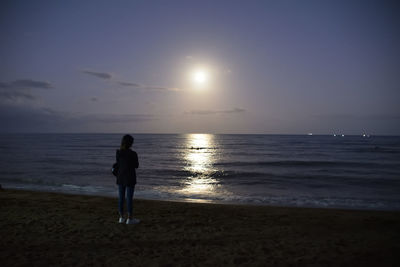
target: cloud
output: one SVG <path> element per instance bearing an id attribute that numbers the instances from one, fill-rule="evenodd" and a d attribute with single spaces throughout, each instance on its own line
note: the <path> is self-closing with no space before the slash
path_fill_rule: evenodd
<path id="1" fill-rule="evenodd" d="M 232 71 L 231 69 L 225 69 L 223 72 L 224 74 L 229 75 L 233 72 Z"/>
<path id="2" fill-rule="evenodd" d="M 186 112 L 186 114 L 199 115 L 206 115 L 223 114 L 240 113 L 244 112 L 247 110 L 240 108 L 236 108 L 235 106 L 235 108 L 228 110 L 192 110 L 188 112 Z"/>
<path id="3" fill-rule="evenodd" d="M 50 130 L 50 128 L 55 128 L 55 130 L 62 127 L 63 125 L 62 117 L 54 111 L 50 109 L 35 108 L 35 107 L 24 105 L 0 105 L 0 124 L 4 126 L 1 128 L 0 132 L 45 132 Z"/>
<path id="4" fill-rule="evenodd" d="M 144 123 L 157 119 L 154 115 L 150 114 L 98 114 L 74 113 L 58 111 L 50 108 L 25 105 L 0 105 L 0 124 L 4 126 L 0 128 L 0 132 L 113 132 L 126 131 L 130 129 L 140 129 Z"/>
<path id="5" fill-rule="evenodd" d="M 46 114 L 54 115 L 55 114 L 59 114 L 59 112 L 58 112 L 53 109 L 45 107 L 39 109 L 42 111 Z"/>
<path id="6" fill-rule="evenodd" d="M 179 88 L 168 87 L 156 86 L 146 86 L 143 88 L 147 90 L 162 91 L 179 91 Z"/>
<path id="7" fill-rule="evenodd" d="M 6 83 L 7 82 L 0 82 L 0 89 L 14 89 L 29 88 L 48 89 L 52 89 L 53 87 L 50 82 L 44 81 L 39 81 L 28 79 L 19 79 L 14 81 Z"/>
<path id="8" fill-rule="evenodd" d="M 89 123 L 105 123 L 109 124 L 130 123 L 143 122 L 145 121 L 154 120 L 154 116 L 150 114 L 88 114 L 84 115 L 78 115 L 74 117 L 74 119 L 82 122 Z"/>
<path id="9" fill-rule="evenodd" d="M 399 114 L 378 113 L 380 114 L 361 114 L 363 115 L 357 114 L 359 115 L 353 114 L 326 114 L 314 116 L 318 119 L 329 121 L 362 121 L 367 120 L 365 121 L 374 120 L 396 120 L 400 121 L 400 114 Z"/>
<path id="10" fill-rule="evenodd" d="M 12 102 L 16 102 L 22 100 L 36 100 L 36 95 L 32 94 L 31 90 L 41 89 L 45 89 L 45 90 L 54 88 L 50 82 L 44 81 L 40 81 L 28 79 L 21 79 L 10 82 L 0 82 L 0 100 Z"/>
<path id="11" fill-rule="evenodd" d="M 163 92 L 170 91 L 179 91 L 179 88 L 170 87 L 156 86 L 143 85 L 143 84 L 131 82 L 120 82 L 119 80 L 118 84 L 127 87 L 132 87 L 140 89 Z"/>
<path id="12" fill-rule="evenodd" d="M 121 86 L 127 87 L 131 87 L 141 89 L 155 91 L 163 92 L 172 91 L 179 91 L 179 88 L 171 87 L 159 86 L 155 86 L 145 85 L 140 83 L 132 82 L 116 81 L 117 84 Z M 81 72 L 90 75 L 106 80 L 111 80 L 113 77 L 112 73 L 94 71 L 90 70 L 81 70 Z"/>
<path id="13" fill-rule="evenodd" d="M 83 70 L 80 72 L 90 75 L 103 79 L 108 80 L 112 78 L 113 76 L 112 74 L 104 72 L 93 71 L 89 70 Z"/>
<path id="14" fill-rule="evenodd" d="M 140 87 L 143 85 L 137 84 L 139 83 L 125 82 L 116 82 L 120 85 L 130 87 Z"/>
<path id="15" fill-rule="evenodd" d="M 19 79 L 21 80 L 16 80 L 10 83 L 10 84 L 12 87 L 29 88 L 50 89 L 54 88 L 53 87 L 50 82 L 44 81 L 37 81 L 29 79 Z"/>
<path id="16" fill-rule="evenodd" d="M 5 100 L 13 102 L 17 102 L 16 101 L 25 99 L 26 100 L 34 100 L 37 98 L 29 92 L 28 91 L 20 90 L 6 90 L 0 89 L 0 100 Z"/>

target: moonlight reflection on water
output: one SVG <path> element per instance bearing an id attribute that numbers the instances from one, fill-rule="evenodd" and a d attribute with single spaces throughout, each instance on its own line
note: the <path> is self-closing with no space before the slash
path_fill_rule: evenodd
<path id="1" fill-rule="evenodd" d="M 210 134 L 187 134 L 186 146 L 187 148 L 184 156 L 186 163 L 185 170 L 193 174 L 185 180 L 181 192 L 186 194 L 189 197 L 201 194 L 202 195 L 206 194 L 209 195 L 215 194 L 216 189 L 219 185 L 219 181 L 217 179 L 210 177 L 210 174 L 214 172 L 213 164 L 216 158 L 216 144 L 214 135 Z"/>

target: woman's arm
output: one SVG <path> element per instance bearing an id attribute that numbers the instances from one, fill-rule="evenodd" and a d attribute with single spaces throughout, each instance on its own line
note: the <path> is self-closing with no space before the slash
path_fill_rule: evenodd
<path id="1" fill-rule="evenodd" d="M 136 152 L 134 152 L 134 168 L 138 168 L 139 166 L 138 156 Z"/>

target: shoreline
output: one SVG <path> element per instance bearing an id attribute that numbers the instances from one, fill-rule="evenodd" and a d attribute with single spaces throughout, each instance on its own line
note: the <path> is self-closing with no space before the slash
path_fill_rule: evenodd
<path id="1" fill-rule="evenodd" d="M 252 202 L 241 202 L 218 200 L 199 199 L 193 198 L 181 198 L 167 199 L 147 197 L 136 197 L 137 192 L 135 190 L 134 200 L 164 201 L 171 202 L 201 204 L 231 205 L 246 206 L 276 207 L 281 208 L 294 208 L 327 209 L 338 210 L 361 211 L 379 211 L 400 212 L 400 209 L 390 208 L 382 208 L 364 207 L 358 206 L 352 207 L 353 206 L 336 205 L 338 206 L 330 205 L 323 206 L 308 204 L 310 205 L 304 205 L 276 204 L 257 202 L 258 201 Z M 117 187 L 114 193 L 102 194 L 99 192 L 79 191 L 69 190 L 48 190 L 39 188 L 19 187 L 8 186 L 2 188 L 8 190 L 29 191 L 43 193 L 49 193 L 82 196 L 104 197 L 109 198 L 118 198 Z"/>
<path id="2" fill-rule="evenodd" d="M 117 199 L 110 197 L 64 194 L 52 192 L 43 192 L 3 189 L 0 193 L 0 232 L 2 239 L 0 246 L 0 254 L 3 266 L 46 265 L 81 266 L 96 265 L 175 266 L 211 266 L 215 265 L 232 266 L 277 266 L 302 266 L 307 265 L 322 266 L 395 266 L 400 264 L 400 211 L 345 210 L 335 209 L 214 204 L 134 199 L 134 216 L 142 221 L 137 225 L 118 225 Z"/>

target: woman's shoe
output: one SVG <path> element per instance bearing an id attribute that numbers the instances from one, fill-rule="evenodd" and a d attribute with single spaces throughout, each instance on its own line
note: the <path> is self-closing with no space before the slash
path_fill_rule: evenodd
<path id="1" fill-rule="evenodd" d="M 126 220 L 122 217 L 119 218 L 119 223 L 124 223 L 125 221 Z"/>

